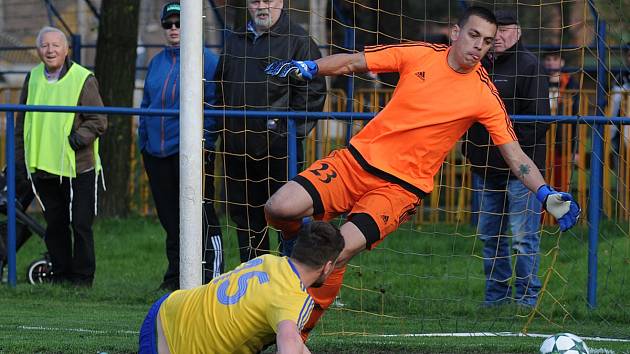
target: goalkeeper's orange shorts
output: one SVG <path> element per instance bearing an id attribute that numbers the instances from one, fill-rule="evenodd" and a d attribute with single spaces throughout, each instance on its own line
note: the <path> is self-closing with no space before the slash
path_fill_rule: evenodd
<path id="1" fill-rule="evenodd" d="M 305 188 L 313 200 L 314 211 L 313 216 L 316 220 L 329 220 L 347 212 L 347 219 L 357 226 L 366 238 L 366 249 L 372 249 L 377 245 L 389 234 L 394 231 L 414 214 L 421 201 L 421 197 L 405 189 L 398 184 L 383 179 L 365 171 L 359 164 L 348 149 L 335 150 L 328 156 L 317 161 L 297 176 L 293 180 Z"/>

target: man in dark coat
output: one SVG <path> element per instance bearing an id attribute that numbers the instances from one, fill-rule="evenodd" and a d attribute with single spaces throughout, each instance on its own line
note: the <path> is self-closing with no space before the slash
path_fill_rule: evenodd
<path id="1" fill-rule="evenodd" d="M 538 277 L 541 210 L 541 204 L 533 193 L 513 174 L 500 154 L 499 149 L 493 145 L 485 128 L 479 124 L 475 124 L 468 130 L 463 148 L 464 154 L 472 164 L 473 188 L 477 194 L 479 215 L 478 232 L 484 244 L 483 254 L 486 279 L 485 304 L 490 305 L 513 301 L 525 306 L 535 306 L 541 282 Z M 515 13 L 500 10 L 496 13 L 498 28 L 493 51 L 482 62 L 492 79 L 510 115 L 549 115 L 548 81 L 537 57 L 525 49 L 520 42 L 521 31 Z M 524 152 L 542 169 L 545 165 L 547 124 L 538 122 L 514 122 L 514 128 Z M 512 272 L 512 251 L 515 255 L 514 278 Z M 512 233 L 511 237 L 507 235 L 508 226 Z M 513 285 L 516 293 L 512 295 Z"/>
<path id="2" fill-rule="evenodd" d="M 222 102 L 226 109 L 247 110 L 296 111 L 322 111 L 325 99 L 327 86 L 323 77 L 307 83 L 292 79 L 268 78 L 263 69 L 272 61 L 296 58 L 302 59 L 321 58 L 321 52 L 305 30 L 290 20 L 290 13 L 282 10 L 283 0 L 265 1 L 247 1 L 251 19 L 244 28 L 238 29 L 227 36 L 216 74 L 219 88 L 218 100 Z M 245 118 L 224 118 L 222 138 L 226 179 L 226 194 L 229 213 L 237 228 L 241 263 L 268 252 L 269 246 L 267 227 L 264 212 L 264 203 L 288 178 L 288 148 L 286 120 L 282 117 L 257 118 L 244 116 Z M 298 122 L 298 161 L 303 160 L 302 140 L 314 126 L 316 121 L 311 120 Z"/>

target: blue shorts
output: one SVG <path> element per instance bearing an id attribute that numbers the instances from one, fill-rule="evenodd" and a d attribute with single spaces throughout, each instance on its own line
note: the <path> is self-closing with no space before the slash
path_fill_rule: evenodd
<path id="1" fill-rule="evenodd" d="M 168 293 L 155 302 L 151 307 L 141 327 L 139 337 L 139 354 L 157 354 L 157 341 L 156 320 L 161 304 L 172 293 Z"/>

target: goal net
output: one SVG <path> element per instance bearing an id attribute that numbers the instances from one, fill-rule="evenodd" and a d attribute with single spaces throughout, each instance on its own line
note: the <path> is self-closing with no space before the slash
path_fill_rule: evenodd
<path id="1" fill-rule="evenodd" d="M 466 134 L 448 156 L 435 178 L 435 189 L 424 200 L 414 217 L 371 252 L 363 252 L 351 260 L 339 297 L 317 327 L 318 334 L 394 335 L 440 333 L 539 333 L 572 332 L 583 336 L 627 338 L 630 321 L 630 234 L 630 162 L 630 130 L 623 119 L 630 113 L 627 8 L 624 1 L 568 1 L 504 2 L 474 1 L 284 0 L 284 14 L 293 24 L 283 29 L 272 28 L 271 35 L 283 40 L 282 47 L 312 38 L 323 55 L 361 51 L 365 46 L 417 41 L 449 44 L 449 32 L 466 6 L 479 5 L 493 10 L 508 9 L 516 15 L 521 34 L 519 52 L 529 51 L 540 61 L 539 80 L 550 87 L 544 99 L 550 112 L 537 123 L 546 135 L 527 148 L 542 152 L 544 178 L 555 188 L 572 193 L 583 209 L 578 226 L 562 233 L 552 217 L 528 205 L 523 211 L 488 212 L 488 191 L 515 197 L 506 177 L 496 178 L 472 171 L 489 166 L 472 162 L 462 155 L 462 147 L 475 142 Z M 207 4 L 204 37 L 215 53 L 225 52 L 217 70 L 227 76 L 217 78 L 219 108 L 242 111 L 243 117 L 219 116 L 217 144 L 214 169 L 207 169 L 204 176 L 216 186 L 214 194 L 205 196 L 205 202 L 214 205 L 222 233 L 226 271 L 239 263 L 243 256 L 281 252 L 277 233 L 266 226 L 262 208 L 267 197 L 292 176 L 287 153 L 289 144 L 285 120 L 254 115 L 260 111 L 305 111 L 306 120 L 298 125 L 298 160 L 297 172 L 337 148 L 346 146 L 350 137 L 369 122 L 337 117 L 336 112 L 378 113 L 391 99 L 398 80 L 397 74 L 362 74 L 328 78 L 324 104 L 316 103 L 319 89 L 313 82 L 300 87 L 302 96 L 291 96 L 291 100 L 278 99 L 279 88 L 255 72 L 277 58 L 278 51 L 263 38 L 270 33 L 256 34 L 248 25 L 248 0 L 219 0 Z M 535 215 L 526 220 L 542 221 L 537 246 L 525 247 L 510 221 L 521 220 L 525 214 Z M 500 289 L 511 289 L 496 304 L 487 302 L 486 280 L 490 279 Z M 481 222 L 491 216 L 499 223 L 499 233 L 485 238 Z M 521 267 L 538 259 L 539 290 L 531 274 L 523 275 Z M 524 103 L 532 97 L 519 97 L 526 88 L 517 86 L 506 100 Z M 607 117 L 601 125 L 587 119 L 561 118 L 555 116 L 599 116 Z M 492 255 L 486 248 L 493 239 L 508 246 Z M 331 112 L 327 119 L 312 118 L 308 112 Z M 538 297 L 527 303 L 522 292 Z M 248 43 L 246 48 L 240 48 L 234 37 Z M 511 201 L 502 199 L 494 202 L 507 207 Z M 513 73 L 502 79 L 519 82 Z M 246 77 L 244 82 L 233 82 L 236 77 Z M 601 207 L 591 202 L 601 197 Z"/>

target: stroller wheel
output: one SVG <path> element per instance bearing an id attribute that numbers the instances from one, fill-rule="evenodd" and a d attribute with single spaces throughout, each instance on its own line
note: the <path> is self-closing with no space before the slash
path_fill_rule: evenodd
<path id="1" fill-rule="evenodd" d="M 52 280 L 52 264 L 47 257 L 40 259 L 36 260 L 30 264 L 27 275 L 29 282 L 34 285 L 49 282 Z"/>

